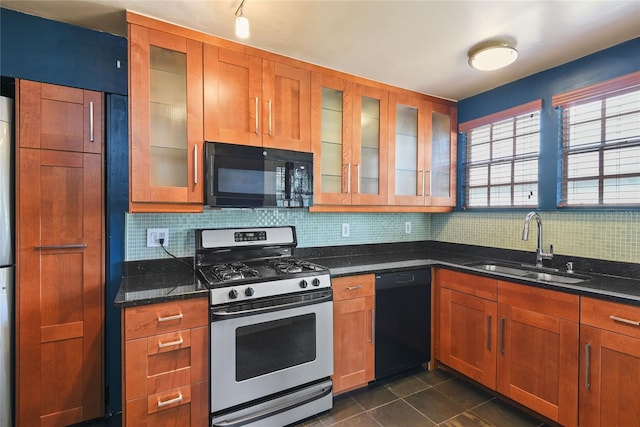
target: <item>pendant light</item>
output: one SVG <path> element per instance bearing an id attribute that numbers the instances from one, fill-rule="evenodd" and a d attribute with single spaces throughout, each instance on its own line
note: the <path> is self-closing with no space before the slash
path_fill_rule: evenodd
<path id="1" fill-rule="evenodd" d="M 250 26 L 248 18 L 243 14 L 243 7 L 246 0 L 242 0 L 240 4 L 235 13 L 236 18 L 235 27 L 235 32 L 237 37 L 244 39 L 248 38 L 250 35 Z"/>

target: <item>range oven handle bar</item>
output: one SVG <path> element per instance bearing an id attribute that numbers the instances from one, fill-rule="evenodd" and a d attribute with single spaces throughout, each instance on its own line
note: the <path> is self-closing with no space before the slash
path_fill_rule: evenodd
<path id="1" fill-rule="evenodd" d="M 300 295 L 299 300 L 292 302 L 284 303 L 280 304 L 276 303 L 270 306 L 257 308 L 251 308 L 246 310 L 228 311 L 229 304 L 223 307 L 212 307 L 210 312 L 211 314 L 211 322 L 221 321 L 241 317 L 278 311 L 322 303 L 323 302 L 328 302 L 333 300 L 333 295 L 330 291 L 325 294 L 312 299 L 304 298 L 304 296 L 309 294 Z"/>

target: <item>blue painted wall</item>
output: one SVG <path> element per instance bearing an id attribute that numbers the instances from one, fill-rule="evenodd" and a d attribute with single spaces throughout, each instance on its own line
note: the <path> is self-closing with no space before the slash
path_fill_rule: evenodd
<path id="1" fill-rule="evenodd" d="M 125 38 L 66 24 L 0 8 L 0 75 L 5 76 L 119 94 L 127 95 L 127 42 Z M 116 64 L 119 59 L 120 69 Z"/>
<path id="2" fill-rule="evenodd" d="M 458 119 L 461 123 L 497 112 L 541 98 L 544 106 L 541 115 L 541 139 L 539 181 L 539 210 L 556 210 L 556 179 L 558 171 L 557 153 L 558 147 L 558 132 L 556 112 L 552 106 L 552 95 L 577 89 L 640 70 L 640 37 L 571 62 L 499 87 L 458 102 Z M 463 185 L 465 177 L 463 167 L 458 167 L 457 194 L 464 194 Z M 459 134 L 458 159 L 466 159 L 463 136 Z M 458 197 L 457 209 L 461 210 L 462 197 Z"/>

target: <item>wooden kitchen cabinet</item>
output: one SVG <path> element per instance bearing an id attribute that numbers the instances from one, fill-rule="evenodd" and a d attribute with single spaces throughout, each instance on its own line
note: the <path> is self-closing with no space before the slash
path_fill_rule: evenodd
<path id="1" fill-rule="evenodd" d="M 314 166 L 316 179 L 314 190 L 314 204 L 321 205 L 351 206 L 374 205 L 387 206 L 387 137 L 388 115 L 388 94 L 386 90 L 355 83 L 330 74 L 314 73 L 312 81 L 312 128 L 313 150 L 316 155 Z"/>
<path id="2" fill-rule="evenodd" d="M 577 425 L 577 412 L 578 398 L 576 386 L 578 378 L 579 297 L 576 295 L 523 285 L 498 281 L 498 322 L 497 391 L 510 398 L 563 425 Z"/>
<path id="3" fill-rule="evenodd" d="M 336 394 L 365 385 L 374 379 L 374 321 L 375 317 L 374 308 L 375 278 L 374 274 L 335 278 L 331 280 L 334 294 L 334 361 L 333 390 Z"/>
<path id="4" fill-rule="evenodd" d="M 171 33 L 173 27 L 165 23 L 159 23 L 153 28 L 137 24 L 138 15 L 128 13 L 129 31 L 129 72 L 130 182 L 130 212 L 201 212 L 203 208 L 203 80 L 203 62 L 202 42 Z"/>
<path id="5" fill-rule="evenodd" d="M 205 44 L 204 49 L 204 86 L 205 140 L 310 152 L 311 148 L 310 143 L 310 84 L 311 76 L 309 71 L 236 50 Z"/>
<path id="6" fill-rule="evenodd" d="M 389 99 L 389 204 L 411 206 L 455 206 L 456 145 L 456 108 L 408 95 L 390 92 Z"/>
<path id="7" fill-rule="evenodd" d="M 209 417 L 209 384 L 208 379 L 209 347 L 208 302 L 205 297 L 125 308 L 123 312 L 123 422 L 125 426 L 155 426 L 160 425 L 207 426 Z"/>
<path id="8" fill-rule="evenodd" d="M 640 419 L 640 406 L 637 401 L 640 394 L 640 331 L 640 307 L 581 297 L 580 338 L 579 413 L 579 423 L 580 427 L 619 426 L 636 425 Z"/>
<path id="9" fill-rule="evenodd" d="M 54 426 L 74 424 L 104 415 L 104 255 L 103 94 L 98 92 L 21 80 L 17 83 L 16 170 L 16 309 L 15 354 L 16 426 Z"/>
<path id="10" fill-rule="evenodd" d="M 436 358 L 446 365 L 490 388 L 496 388 L 497 320 L 497 280 L 443 269 L 437 269 L 434 280 L 436 284 L 437 304 Z"/>
<path id="11" fill-rule="evenodd" d="M 577 425 L 578 339 L 579 298 L 575 295 L 438 268 L 434 277 L 438 294 L 436 308 L 439 320 L 436 337 L 436 357 L 440 362 L 562 425 Z"/>

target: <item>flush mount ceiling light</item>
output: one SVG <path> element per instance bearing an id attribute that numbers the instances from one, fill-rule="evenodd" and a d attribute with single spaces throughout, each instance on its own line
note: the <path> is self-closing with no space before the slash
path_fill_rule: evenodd
<path id="1" fill-rule="evenodd" d="M 494 70 L 508 66 L 516 60 L 518 56 L 517 50 L 513 47 L 505 43 L 495 42 L 489 44 L 482 44 L 471 49 L 468 54 L 469 58 L 468 62 L 470 66 L 476 69 L 486 71 Z"/>
<path id="2" fill-rule="evenodd" d="M 240 4 L 235 13 L 236 18 L 235 27 L 235 32 L 237 37 L 245 39 L 250 36 L 250 29 L 249 22 L 248 18 L 243 15 L 243 7 L 246 0 L 242 0 Z"/>

